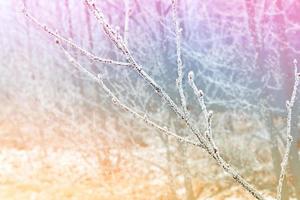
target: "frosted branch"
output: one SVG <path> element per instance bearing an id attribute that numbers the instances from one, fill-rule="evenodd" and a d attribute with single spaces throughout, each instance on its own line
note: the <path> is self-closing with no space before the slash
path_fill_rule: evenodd
<path id="1" fill-rule="evenodd" d="M 171 136 L 179 140 L 202 148 L 216 161 L 218 165 L 224 169 L 224 171 L 231 175 L 235 181 L 239 183 L 243 188 L 253 195 L 256 199 L 263 200 L 265 199 L 256 188 L 249 183 L 228 163 L 222 158 L 213 141 L 211 127 L 212 113 L 207 110 L 203 97 L 203 92 L 200 92 L 194 83 L 193 79 L 193 75 L 191 72 L 190 84 L 198 98 L 199 103 L 204 111 L 207 124 L 207 129 L 206 134 L 201 134 L 199 130 L 195 127 L 187 115 L 186 102 L 182 87 L 183 73 L 183 66 L 181 58 L 181 43 L 180 39 L 181 35 L 181 31 L 177 17 L 177 6 L 175 0 L 172 1 L 173 16 L 176 32 L 176 46 L 178 74 L 177 83 L 183 110 L 179 108 L 166 92 L 164 91 L 162 87 L 155 82 L 143 69 L 141 65 L 138 64 L 130 52 L 126 43 L 127 38 L 126 35 L 122 37 L 119 33 L 112 28 L 105 20 L 103 14 L 96 8 L 94 1 L 89 0 L 85 0 L 89 8 L 101 25 L 105 33 L 108 37 L 121 52 L 125 56 L 127 63 L 120 64 L 119 62 L 100 58 L 79 47 L 73 42 L 61 36 L 40 23 L 34 18 L 24 12 L 29 19 L 42 28 L 49 34 L 56 38 L 68 59 L 72 64 L 100 84 L 106 93 L 112 100 L 113 103 L 131 114 L 135 117 L 142 120 L 151 126 L 157 129 L 166 135 Z M 160 97 L 166 101 L 168 106 L 183 120 L 191 131 L 198 139 L 200 143 L 196 143 L 174 133 L 150 120 L 146 114 L 141 114 L 135 111 L 124 104 L 117 97 L 106 85 L 101 77 L 94 74 L 83 67 L 66 51 L 60 43 L 62 41 L 75 48 L 91 59 L 108 64 L 116 64 L 128 66 L 137 72 L 139 76 L 145 80 Z M 293 94 L 289 105 L 293 104 L 295 98 Z"/>
<path id="2" fill-rule="evenodd" d="M 208 111 L 206 105 L 204 101 L 204 95 L 203 91 L 198 89 L 194 81 L 194 74 L 191 70 L 188 75 L 189 84 L 193 90 L 194 93 L 197 98 L 198 101 L 203 112 L 206 123 L 206 130 L 205 135 L 208 140 L 213 147 L 215 149 L 217 149 L 213 141 L 212 136 L 212 130 L 211 125 L 213 112 L 212 111 Z"/>
<path id="3" fill-rule="evenodd" d="M 103 15 L 93 2 L 89 0 L 85 0 L 89 8 L 93 13 L 100 24 L 101 24 L 104 31 L 108 37 L 124 55 L 132 68 L 136 71 L 137 71 L 138 75 L 146 81 L 161 98 L 165 100 L 170 107 L 181 119 L 185 121 L 186 125 L 189 127 L 193 134 L 197 137 L 201 144 L 202 143 L 206 143 L 205 138 L 201 135 L 199 130 L 195 127 L 194 127 L 190 121 L 185 115 L 179 108 L 166 92 L 151 78 L 135 60 L 128 49 L 123 40 L 117 33 L 104 19 Z"/>
<path id="4" fill-rule="evenodd" d="M 123 66 L 129 66 L 129 63 L 116 61 L 108 59 L 97 57 L 97 56 L 82 48 L 75 44 L 73 41 L 62 36 L 41 23 L 34 17 L 27 12 L 26 9 L 23 9 L 23 12 L 27 18 L 39 27 L 52 36 L 56 39 L 64 42 L 70 46 L 78 50 L 84 55 L 86 56 L 94 62 L 98 62 L 106 64 L 113 64 Z"/>
<path id="5" fill-rule="evenodd" d="M 223 159 L 215 150 L 203 135 L 199 131 L 198 129 L 194 127 L 188 118 L 178 107 L 164 90 L 149 76 L 135 60 L 131 55 L 129 50 L 122 39 L 104 19 L 102 14 L 96 7 L 94 3 L 88 0 L 85 0 L 91 10 L 102 26 L 105 32 L 109 38 L 122 52 L 126 58 L 132 68 L 137 71 L 140 76 L 147 82 L 148 82 L 159 96 L 165 100 L 172 109 L 181 119 L 185 121 L 185 122 L 192 132 L 198 139 L 202 146 L 217 162 L 224 170 L 228 173 L 241 185 L 257 199 L 261 200 L 265 199 L 255 188 L 255 187 L 250 184 L 232 167 L 225 161 Z"/>
<path id="6" fill-rule="evenodd" d="M 287 171 L 288 160 L 290 152 L 291 146 L 292 146 L 293 138 L 291 134 L 291 127 L 292 115 L 292 111 L 296 98 L 298 86 L 299 85 L 300 73 L 298 73 L 297 66 L 297 60 L 294 60 L 294 79 L 295 79 L 292 93 L 290 101 L 287 101 L 286 104 L 287 109 L 288 113 L 287 116 L 287 121 L 286 140 L 286 146 L 284 156 L 283 154 L 283 159 L 281 163 L 281 167 L 280 176 L 278 181 L 277 190 L 277 200 L 281 200 L 282 198 L 282 190 L 284 179 L 286 175 Z"/>
<path id="7" fill-rule="evenodd" d="M 178 22 L 177 9 L 178 5 L 177 4 L 177 0 L 172 0 L 172 16 L 173 22 L 175 26 L 176 41 L 176 45 L 177 63 L 177 72 L 178 76 L 176 80 L 176 84 L 178 89 L 181 101 L 182 108 L 185 115 L 188 116 L 188 113 L 186 105 L 186 99 L 184 94 L 182 82 L 183 80 L 183 67 L 184 69 L 183 63 L 181 57 L 181 36 L 182 30 L 180 27 L 179 20 Z"/>
<path id="8" fill-rule="evenodd" d="M 146 114 L 140 114 L 132 109 L 121 102 L 119 98 L 107 87 L 102 78 L 100 75 L 97 76 L 85 68 L 68 52 L 61 46 L 62 49 L 69 62 L 73 65 L 79 70 L 84 73 L 93 80 L 98 82 L 108 96 L 112 99 L 112 103 L 117 106 L 121 108 L 123 110 L 130 113 L 136 118 L 143 121 L 148 125 L 158 130 L 163 134 L 174 138 L 182 142 L 193 145 L 194 146 L 202 147 L 202 145 L 179 135 L 169 130 L 169 128 L 160 126 L 149 118 Z"/>
<path id="9" fill-rule="evenodd" d="M 204 114 L 205 119 L 206 123 L 206 132 L 205 136 L 207 139 L 209 143 L 208 152 L 217 162 L 220 167 L 221 167 L 234 178 L 234 180 L 238 182 L 241 185 L 257 199 L 261 200 L 265 199 L 258 191 L 255 187 L 248 183 L 234 168 L 222 158 L 216 145 L 213 139 L 212 134 L 211 122 L 213 113 L 212 111 L 208 111 L 206 105 L 204 101 L 204 94 L 202 90 L 198 89 L 194 81 L 194 74 L 191 70 L 188 75 L 189 83 L 199 103 Z"/>

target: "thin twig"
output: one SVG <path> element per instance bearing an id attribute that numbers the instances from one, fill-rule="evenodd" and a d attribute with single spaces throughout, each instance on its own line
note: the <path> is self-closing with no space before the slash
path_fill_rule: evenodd
<path id="1" fill-rule="evenodd" d="M 292 146 L 293 138 L 291 134 L 291 129 L 292 113 L 292 109 L 294 105 L 297 93 L 298 85 L 299 85 L 300 73 L 298 73 L 297 66 L 297 61 L 295 58 L 294 63 L 294 79 L 295 79 L 292 93 L 290 101 L 287 101 L 286 104 L 287 110 L 288 112 L 287 117 L 287 121 L 286 140 L 286 146 L 285 151 L 281 165 L 281 169 L 280 176 L 278 181 L 277 190 L 277 200 L 281 200 L 282 198 L 282 190 L 284 179 L 286 175 L 287 171 L 288 160 L 290 152 L 291 146 Z"/>
<path id="2" fill-rule="evenodd" d="M 214 149 L 215 152 L 218 152 L 217 148 L 214 141 L 212 137 L 212 127 L 211 129 L 212 123 L 212 117 L 213 113 L 212 111 L 208 111 L 206 105 L 204 101 L 204 95 L 203 91 L 198 89 L 194 81 L 194 74 L 191 70 L 188 75 L 189 84 L 193 90 L 194 93 L 197 98 L 198 101 L 203 112 L 206 124 L 206 133 L 205 135 L 208 140 Z"/>
<path id="3" fill-rule="evenodd" d="M 49 34 L 58 40 L 64 42 L 70 46 L 78 50 L 84 55 L 88 57 L 90 59 L 95 62 L 100 62 L 106 64 L 113 64 L 123 66 L 128 66 L 131 64 L 124 62 L 114 61 L 114 60 L 97 57 L 97 56 L 82 48 L 77 45 L 70 39 L 68 39 L 62 36 L 49 28 L 45 25 L 41 24 L 36 18 L 29 14 L 25 8 L 24 7 L 23 11 L 26 17 L 35 24 L 41 28 Z"/>
<path id="4" fill-rule="evenodd" d="M 177 9 L 178 5 L 177 4 L 177 0 L 172 0 L 172 16 L 173 22 L 175 26 L 176 41 L 176 45 L 177 63 L 177 72 L 178 76 L 176 80 L 176 84 L 179 92 L 181 103 L 184 114 L 188 117 L 188 113 L 186 103 L 186 99 L 184 94 L 182 80 L 183 82 L 183 67 L 184 69 L 183 63 L 181 57 L 181 37 L 182 29 L 180 28 L 180 24 L 178 20 Z"/>

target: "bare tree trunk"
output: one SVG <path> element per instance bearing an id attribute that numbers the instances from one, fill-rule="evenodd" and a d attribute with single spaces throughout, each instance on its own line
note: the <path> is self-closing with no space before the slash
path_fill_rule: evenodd
<path id="1" fill-rule="evenodd" d="M 84 11 L 85 15 L 85 19 L 87 28 L 88 39 L 89 47 L 91 50 L 92 51 L 94 47 L 93 40 L 93 36 L 91 26 L 90 14 L 88 8 L 86 4 L 85 5 Z"/>
<path id="2" fill-rule="evenodd" d="M 248 27 L 250 34 L 253 46 L 254 46 L 256 52 L 255 61 L 255 65 L 260 69 L 259 72 L 264 74 L 266 71 L 266 69 L 264 69 L 264 63 L 263 58 L 264 60 L 264 54 L 263 39 L 259 38 L 259 33 L 262 38 L 264 33 L 263 23 L 265 19 L 265 15 L 263 13 L 263 16 L 262 23 L 259 23 L 259 22 L 256 15 L 256 0 L 245 0 L 245 5 L 247 14 L 248 22 Z M 259 31 L 259 26 L 256 25 L 260 25 L 260 29 Z M 265 4 L 264 7 L 266 6 Z"/>
<path id="3" fill-rule="evenodd" d="M 64 0 L 64 4 L 68 21 L 68 28 L 67 30 L 69 38 L 72 38 L 70 39 L 75 40 L 74 32 L 73 27 L 72 17 L 71 10 L 69 2 L 69 0 Z M 79 91 L 81 95 L 84 95 L 84 87 L 82 82 L 81 77 L 79 70 L 77 70 L 77 75 L 78 75 L 77 79 L 76 76 L 74 82 L 75 86 L 79 88 Z M 76 49 L 71 47 L 71 49 L 73 53 L 75 58 L 77 58 L 77 51 Z"/>
<path id="4" fill-rule="evenodd" d="M 58 25 L 56 26 L 60 29 L 59 30 L 63 29 L 62 24 L 60 20 L 61 18 L 62 20 L 62 15 L 61 4 L 60 6 L 61 1 L 56 1 L 56 5 L 55 6 L 57 18 L 57 22 L 60 22 L 56 24 Z"/>
<path id="5" fill-rule="evenodd" d="M 65 5 L 66 12 L 68 15 L 68 33 L 70 38 L 74 39 L 73 27 L 72 20 L 71 12 L 69 2 L 69 0 L 66 0 L 64 1 Z"/>
<path id="6" fill-rule="evenodd" d="M 248 23 L 249 31 L 251 36 L 252 42 L 256 50 L 257 52 L 259 48 L 259 46 L 258 37 L 255 18 L 256 17 L 255 8 L 255 0 L 245 0 L 246 8 L 248 19 Z"/>
<path id="7" fill-rule="evenodd" d="M 30 27 L 29 22 L 30 21 L 26 20 L 26 28 L 27 44 L 27 49 L 28 57 L 30 60 L 32 53 L 31 40 L 30 31 Z M 26 9 L 27 9 L 28 3 L 27 5 L 27 0 L 23 0 L 23 4 Z"/>

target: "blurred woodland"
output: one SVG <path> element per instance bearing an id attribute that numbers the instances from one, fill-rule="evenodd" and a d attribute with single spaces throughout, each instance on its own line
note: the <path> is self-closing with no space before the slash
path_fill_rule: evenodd
<path id="1" fill-rule="evenodd" d="M 45 1 L 41 0 L 0 0 L 0 170 L 0 199 L 89 199 L 93 200 L 134 199 L 152 200 L 249 199 L 254 198 L 220 168 L 202 149 L 181 142 L 154 129 L 132 115 L 120 109 L 98 84 L 72 65 L 55 42 L 55 38 L 26 18 L 22 11 L 23 7 L 42 24 L 97 56 L 122 62 L 127 61 L 119 50 L 107 36 L 84 1 L 66 0 Z M 203 0 L 178 0 L 178 18 L 181 29 L 181 51 L 184 68 L 182 83 L 191 120 L 200 131 L 205 131 L 205 117 L 188 82 L 188 71 L 193 70 L 195 83 L 203 90 L 207 108 L 214 113 L 212 122 L 213 136 L 223 158 L 237 169 L 243 177 L 269 198 L 274 197 L 280 173 L 282 160 L 286 144 L 287 114 L 286 103 L 293 92 L 295 59 L 300 60 L 300 1 L 296 0 Z M 126 44 L 137 62 L 142 64 L 143 68 L 167 93 L 179 106 L 181 100 L 177 89 L 176 36 L 172 19 L 172 2 L 164 0 L 97 0 L 96 4 L 112 27 L 125 38 Z M 88 70 L 95 74 L 102 74 L 103 80 L 113 93 L 126 105 L 179 135 L 194 141 L 198 140 L 182 121 L 138 74 L 126 66 L 91 61 L 76 48 L 66 45 L 65 49 Z M 296 98 L 292 114 L 291 127 L 292 141 L 286 176 L 284 180 L 282 199 L 300 199 L 300 114 L 300 99 Z"/>

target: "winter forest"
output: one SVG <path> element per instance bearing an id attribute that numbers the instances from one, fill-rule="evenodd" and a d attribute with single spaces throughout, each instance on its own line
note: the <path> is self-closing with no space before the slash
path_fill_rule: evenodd
<path id="1" fill-rule="evenodd" d="M 300 0 L 0 0 L 0 200 L 7 200 L 226 200 L 245 200 L 249 199 L 268 200 L 300 200 L 300 96 Z"/>

